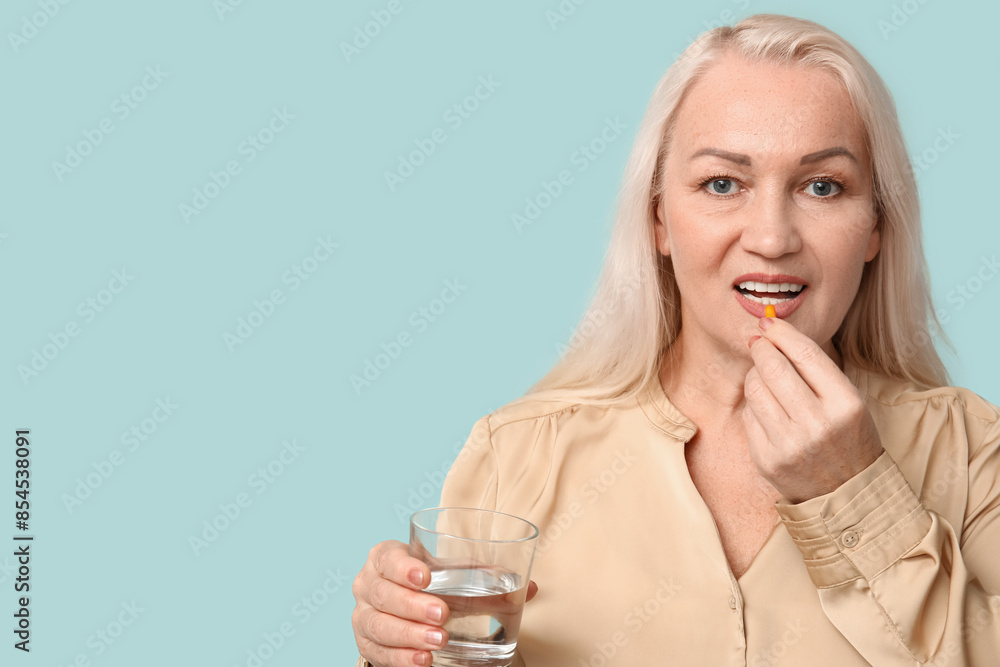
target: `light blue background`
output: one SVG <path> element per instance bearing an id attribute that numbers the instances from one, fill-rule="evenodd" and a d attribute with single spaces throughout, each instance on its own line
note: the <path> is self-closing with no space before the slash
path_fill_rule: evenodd
<path id="1" fill-rule="evenodd" d="M 341 3 L 247 0 L 220 16 L 211 1 L 143 3 L 109 0 L 67 3 L 16 50 L 10 40 L 47 0 L 11 0 L 0 13 L 3 103 L 0 277 L 3 298 L 0 456 L 0 534 L 13 533 L 13 430 L 32 430 L 32 654 L 12 649 L 12 558 L 0 556 L 1 663 L 66 665 L 81 654 L 95 665 L 239 665 L 285 622 L 295 630 L 264 665 L 354 664 L 350 582 L 374 542 L 407 538 L 399 507 L 436 504 L 440 477 L 476 419 L 521 394 L 550 367 L 589 299 L 605 249 L 617 190 L 632 139 L 654 85 L 677 53 L 707 26 L 756 12 L 790 13 L 823 22 L 856 44 L 883 75 L 895 95 L 912 156 L 932 150 L 940 129 L 960 136 L 920 176 L 927 248 L 936 299 L 960 358 L 947 357 L 956 382 L 1000 401 L 995 348 L 1000 280 L 988 281 L 961 309 L 947 298 L 1000 249 L 992 159 L 998 153 L 996 2 L 783 2 L 586 2 L 553 29 L 546 16 L 559 2 L 402 2 L 403 10 L 349 62 L 340 49 L 387 1 Z M 517 233 L 509 217 L 562 169 L 573 169 L 575 180 L 533 225 Z M 439 127 L 448 139 L 392 193 L 382 174 Z M 242 169 L 203 212 L 186 222 L 177 209 L 232 159 Z M 274 289 L 284 290 L 285 302 L 232 353 L 223 339 Z M 115 128 L 61 183 L 51 166 L 106 117 Z M 403 331 L 414 339 L 371 385 L 356 393 L 349 379 Z M 607 119 L 620 118 L 626 131 L 582 174 L 570 161 L 578 147 L 596 137 Z M 252 503 L 198 555 L 188 541 L 242 492 Z M 71 321 L 81 330 L 36 377 L 23 381 L 18 369 Z M 340 245 L 297 290 L 281 278 L 313 252 L 319 236 Z M 473 93 L 481 76 L 501 84 L 458 128 L 445 120 L 444 111 Z M 122 464 L 71 512 L 63 498 L 117 450 Z M 252 162 L 238 147 L 268 124 L 276 107 L 295 117 Z M 134 279 L 89 323 L 77 304 L 96 297 L 122 267 Z M 147 66 L 168 74 L 123 120 L 111 105 L 142 82 Z M 422 331 L 410 316 L 438 296 L 449 279 L 467 288 Z M 159 398 L 180 406 L 133 452 L 120 439 L 152 417 Z M 304 448 L 259 495 L 251 476 L 277 458 L 285 440 Z M 109 645 L 95 639 L 132 600 L 144 611 Z M 294 606 L 313 594 L 324 603 L 304 621 Z M 336 592 L 319 594 L 329 571 L 347 580 Z"/>

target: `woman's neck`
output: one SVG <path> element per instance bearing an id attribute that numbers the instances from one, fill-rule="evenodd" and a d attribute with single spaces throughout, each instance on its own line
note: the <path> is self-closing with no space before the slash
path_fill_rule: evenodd
<path id="1" fill-rule="evenodd" d="M 744 385 L 746 376 L 753 364 L 748 345 L 744 348 L 728 347 L 712 339 L 692 340 L 685 336 L 683 328 L 665 354 L 660 368 L 660 381 L 665 393 L 679 410 L 698 425 L 721 424 L 741 420 L 744 403 Z M 842 370 L 843 361 L 831 341 L 822 346 L 823 350 Z"/>
<path id="2" fill-rule="evenodd" d="M 747 352 L 722 348 L 701 342 L 686 340 L 683 329 L 665 353 L 660 372 L 660 381 L 665 393 L 679 410 L 702 428 L 706 419 L 716 422 L 727 422 L 740 417 L 744 402 L 744 383 L 746 375 L 754 363 Z"/>

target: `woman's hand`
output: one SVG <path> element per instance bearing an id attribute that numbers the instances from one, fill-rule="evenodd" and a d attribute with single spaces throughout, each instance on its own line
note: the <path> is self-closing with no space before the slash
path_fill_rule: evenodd
<path id="1" fill-rule="evenodd" d="M 399 667 L 415 665 L 431 665 L 431 651 L 439 649 L 448 642 L 448 634 L 443 627 L 449 616 L 449 608 L 439 597 L 420 591 L 430 584 L 431 574 L 429 567 L 418 559 L 409 556 L 407 544 L 396 541 L 385 541 L 375 546 L 370 552 L 367 562 L 354 580 L 353 591 L 357 603 L 352 616 L 352 624 L 360 654 L 375 667 Z M 529 582 L 527 600 L 531 599 L 538 590 L 534 582 Z"/>
<path id="2" fill-rule="evenodd" d="M 745 395 L 744 422 L 750 453 L 760 472 L 789 502 L 797 503 L 831 492 L 874 462 L 884 452 L 877 429 L 865 403 L 847 377 L 816 343 L 785 321 L 771 318 L 760 318 L 762 336 L 751 339 L 750 346 L 754 366 L 746 376 L 744 390 Z"/>
<path id="3" fill-rule="evenodd" d="M 399 667 L 415 665 L 431 665 L 431 651 L 443 647 L 449 638 L 443 627 L 449 616 L 448 606 L 439 598 L 431 594 L 419 592 L 430 583 L 430 570 L 425 563 L 408 555 L 408 545 L 397 541 L 385 541 L 375 546 L 370 552 L 367 562 L 354 580 L 353 591 L 357 603 L 352 616 L 352 624 L 360 654 L 375 667 Z"/>

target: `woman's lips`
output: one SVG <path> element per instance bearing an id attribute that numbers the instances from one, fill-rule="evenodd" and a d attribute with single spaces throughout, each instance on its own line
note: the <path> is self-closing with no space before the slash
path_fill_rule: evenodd
<path id="1" fill-rule="evenodd" d="M 770 298 L 774 299 L 773 303 L 777 318 L 785 319 L 795 311 L 802 304 L 804 296 L 808 291 L 808 286 L 804 286 L 793 298 L 781 299 L 773 298 L 778 295 L 769 295 Z M 738 303 L 749 313 L 755 317 L 760 318 L 765 316 L 765 304 L 751 299 L 744 295 L 738 288 L 738 286 L 734 286 L 733 291 Z"/>

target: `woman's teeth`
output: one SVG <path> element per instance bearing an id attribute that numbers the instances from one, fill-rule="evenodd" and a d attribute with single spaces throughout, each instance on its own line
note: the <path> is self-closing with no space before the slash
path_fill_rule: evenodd
<path id="1" fill-rule="evenodd" d="M 738 285 L 739 290 L 747 299 L 766 305 L 776 305 L 794 297 L 803 290 L 804 285 L 791 283 L 764 283 L 752 281 L 745 281 Z M 762 296 L 766 294 L 770 296 Z"/>
<path id="2" fill-rule="evenodd" d="M 764 305 L 776 305 L 788 299 L 785 298 L 781 298 L 759 297 L 753 294 L 744 293 L 744 296 L 750 300 L 760 303 Z"/>
<path id="3" fill-rule="evenodd" d="M 789 283 L 763 283 L 752 281 L 746 281 L 739 284 L 740 289 L 761 293 L 794 292 L 798 292 L 802 290 L 804 286 L 799 284 Z"/>

